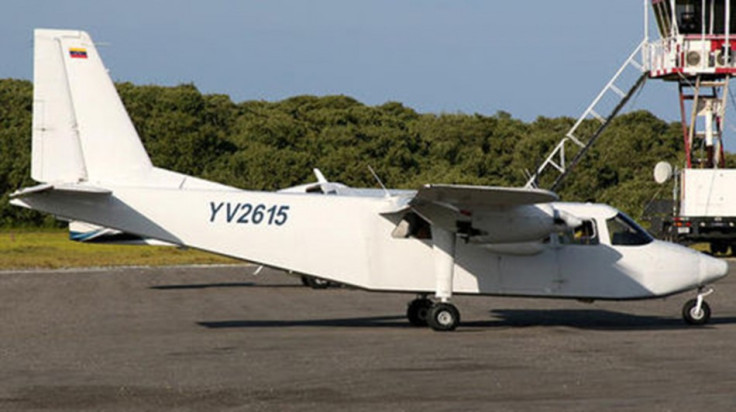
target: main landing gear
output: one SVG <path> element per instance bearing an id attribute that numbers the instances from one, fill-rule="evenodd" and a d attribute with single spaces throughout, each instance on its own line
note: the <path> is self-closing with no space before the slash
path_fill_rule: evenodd
<path id="1" fill-rule="evenodd" d="M 434 303 L 425 296 L 420 296 L 409 303 L 407 310 L 407 317 L 410 323 L 415 326 L 429 326 L 436 331 L 451 331 L 457 328 L 460 321 L 460 315 L 458 310 L 453 304 L 445 302 Z"/>
<path id="2" fill-rule="evenodd" d="M 321 278 L 305 275 L 301 275 L 301 281 L 304 286 L 310 287 L 313 289 L 326 289 L 333 285 L 330 281 Z"/>
<path id="3" fill-rule="evenodd" d="M 456 329 L 460 321 L 460 314 L 456 307 L 450 303 L 453 290 L 453 283 L 455 260 L 455 248 L 457 236 L 455 232 L 433 224 L 431 230 L 433 245 L 433 257 L 435 269 L 435 297 L 439 302 L 434 302 L 427 298 L 427 293 L 422 293 L 408 305 L 407 317 L 411 324 L 417 326 L 429 326 L 436 331 L 451 331 Z"/>
<path id="4" fill-rule="evenodd" d="M 714 292 L 713 288 L 703 292 L 701 287 L 696 298 L 687 301 L 683 306 L 682 315 L 685 322 L 692 325 L 705 325 L 710 319 L 711 315 L 711 311 L 710 307 L 704 298 Z"/>

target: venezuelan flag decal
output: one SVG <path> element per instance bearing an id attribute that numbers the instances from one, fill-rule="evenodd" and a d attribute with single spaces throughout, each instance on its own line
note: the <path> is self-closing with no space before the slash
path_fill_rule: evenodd
<path id="1" fill-rule="evenodd" d="M 70 57 L 73 58 L 79 58 L 86 59 L 87 57 L 87 52 L 85 48 L 71 48 L 69 49 Z"/>

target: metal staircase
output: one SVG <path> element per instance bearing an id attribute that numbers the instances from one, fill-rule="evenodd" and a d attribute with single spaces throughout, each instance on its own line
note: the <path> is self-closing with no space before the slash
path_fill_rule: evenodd
<path id="1" fill-rule="evenodd" d="M 643 85 L 648 75 L 644 63 L 644 57 L 641 52 L 647 43 L 646 38 L 636 48 L 584 112 L 547 157 L 536 169 L 533 173 L 527 171 L 528 179 L 525 188 L 539 187 L 540 178 L 548 169 L 556 170 L 558 174 L 554 181 L 547 189 L 556 190 L 565 178 L 595 142 L 611 121 L 620 111 L 630 99 Z M 593 132 L 587 134 L 578 130 L 583 122 L 589 119 L 597 119 L 600 124 Z M 603 114 L 599 112 L 606 110 L 606 106 L 603 102 L 604 98 L 613 98 L 617 103 Z M 626 68 L 635 70 L 638 74 L 632 84 L 631 76 L 626 73 Z M 568 161 L 567 156 L 571 151 L 567 150 L 568 145 L 572 150 L 572 160 Z M 617 85 L 627 81 L 631 85 L 622 88 Z"/>

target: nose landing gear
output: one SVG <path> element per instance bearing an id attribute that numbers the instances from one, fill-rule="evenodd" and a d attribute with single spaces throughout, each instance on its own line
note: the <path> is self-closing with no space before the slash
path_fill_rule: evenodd
<path id="1" fill-rule="evenodd" d="M 703 288 L 701 288 L 696 298 L 687 301 L 683 306 L 682 315 L 685 322 L 692 325 L 704 325 L 710 320 L 711 314 L 710 306 L 703 298 L 709 295 L 715 290 L 709 289 L 703 293 Z"/>

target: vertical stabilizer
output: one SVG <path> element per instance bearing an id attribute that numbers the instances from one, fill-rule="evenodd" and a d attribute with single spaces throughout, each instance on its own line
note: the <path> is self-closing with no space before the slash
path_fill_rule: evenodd
<path id="1" fill-rule="evenodd" d="M 89 35 L 81 31 L 36 29 L 34 33 L 34 89 L 32 178 L 41 182 L 69 181 L 112 182 L 137 181 L 147 176 L 152 168 L 150 160 Z"/>
<path id="2" fill-rule="evenodd" d="M 31 175 L 34 180 L 41 182 L 52 182 L 56 181 L 73 182 L 86 180 L 87 176 L 82 156 L 75 116 L 73 112 L 64 64 L 58 43 L 54 38 L 53 33 L 64 33 L 46 30 L 36 30 L 34 52 L 34 90 L 32 138 L 32 166 Z"/>

